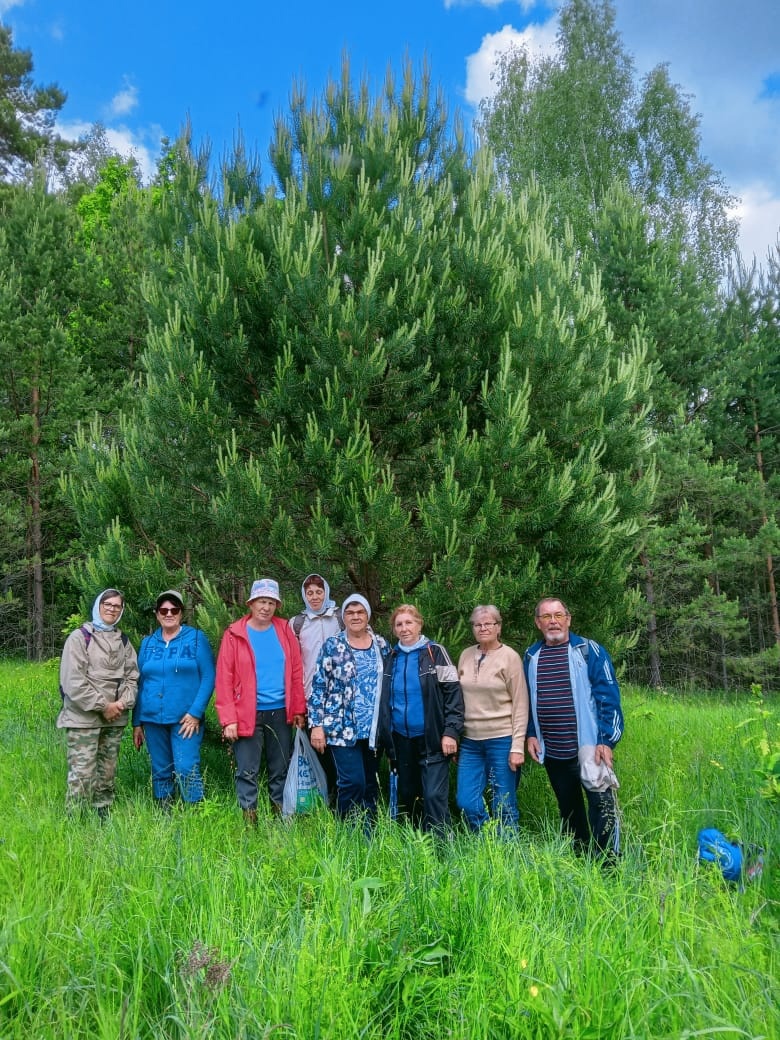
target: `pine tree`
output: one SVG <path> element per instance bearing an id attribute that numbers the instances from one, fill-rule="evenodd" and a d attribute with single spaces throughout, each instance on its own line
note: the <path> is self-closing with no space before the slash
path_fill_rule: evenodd
<path id="1" fill-rule="evenodd" d="M 0 180 L 11 182 L 31 172 L 36 165 L 43 166 L 51 164 L 56 168 L 63 169 L 74 145 L 61 138 L 54 130 L 54 122 L 67 97 L 56 84 L 41 86 L 34 84 L 32 77 L 33 65 L 31 51 L 14 48 L 11 28 L 0 24 Z"/>
<path id="2" fill-rule="evenodd" d="M 614 342 L 597 286 L 581 284 L 572 258 L 550 240 L 545 203 L 534 191 L 511 201 L 498 192 L 489 158 L 469 159 L 425 73 L 416 81 L 410 70 L 373 100 L 365 83 L 354 89 L 348 66 L 313 104 L 297 91 L 289 118 L 280 121 L 271 155 L 280 186 L 249 205 L 202 190 L 197 155 L 178 167 L 169 189 L 186 200 L 187 234 L 169 237 L 165 274 L 147 286 L 154 319 L 144 355 L 144 386 L 111 451 L 97 461 L 83 436 L 71 490 L 92 556 L 85 584 L 111 562 L 113 578 L 141 603 L 152 591 L 136 579 L 135 562 L 151 552 L 208 602 L 242 602 L 252 578 L 268 572 L 296 591 L 302 574 L 314 567 L 327 573 L 338 595 L 358 587 L 381 614 L 412 596 L 450 643 L 464 637 L 463 619 L 478 600 L 498 600 L 517 641 L 530 634 L 532 603 L 551 588 L 570 599 L 593 634 L 609 636 L 626 609 L 626 576 L 652 490 L 652 468 L 646 466 L 644 406 L 648 385 L 641 339 Z M 93 546 L 113 516 L 117 518 L 111 554 Z M 128 560 L 125 573 L 115 572 L 121 548 Z M 226 170 L 224 185 L 243 178 Z"/>
<path id="3" fill-rule="evenodd" d="M 77 226 L 69 207 L 46 193 L 39 180 L 33 187 L 7 188 L 0 197 L 0 365 L 4 374 L 0 396 L 0 458 L 2 466 L 2 511 L 6 519 L 1 546 L 3 556 L 6 649 L 17 652 L 21 649 L 38 661 L 52 648 L 52 635 L 45 606 L 55 598 L 63 567 L 56 565 L 74 531 L 58 497 L 58 474 L 76 423 L 87 415 L 96 398 L 94 380 L 69 336 L 69 325 L 79 306 L 83 257 L 75 239 Z"/>

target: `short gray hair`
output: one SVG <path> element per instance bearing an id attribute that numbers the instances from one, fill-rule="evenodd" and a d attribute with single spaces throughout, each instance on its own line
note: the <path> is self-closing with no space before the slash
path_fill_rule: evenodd
<path id="1" fill-rule="evenodd" d="M 502 618 L 500 612 L 496 606 L 492 604 L 485 605 L 479 605 L 474 608 L 470 616 L 470 623 L 474 623 L 478 615 L 487 612 L 493 616 L 493 620 L 500 624 L 502 623 Z"/>

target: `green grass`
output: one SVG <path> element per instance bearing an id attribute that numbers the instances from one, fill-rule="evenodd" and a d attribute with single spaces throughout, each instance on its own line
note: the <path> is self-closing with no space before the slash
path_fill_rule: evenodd
<path id="1" fill-rule="evenodd" d="M 3 1040 L 239 1038 L 590 1038 L 780 1037 L 778 1005 L 778 805 L 759 797 L 749 701 L 658 697 L 636 689 L 625 690 L 626 736 L 617 753 L 625 854 L 612 874 L 574 856 L 557 834 L 554 805 L 542 769 L 527 768 L 520 788 L 523 834 L 515 843 L 460 833 L 443 849 L 414 833 L 382 820 L 370 842 L 324 813 L 285 824 L 263 813 L 257 831 L 247 831 L 234 803 L 229 760 L 216 740 L 205 749 L 208 801 L 201 809 L 161 818 L 152 807 L 147 759 L 126 740 L 121 752 L 118 801 L 109 823 L 64 817 L 65 755 L 54 721 L 58 707 L 56 666 L 4 665 L 0 669 L 0 1036 Z M 768 849 L 764 876 L 743 891 L 696 863 L 696 832 L 707 824 Z"/>

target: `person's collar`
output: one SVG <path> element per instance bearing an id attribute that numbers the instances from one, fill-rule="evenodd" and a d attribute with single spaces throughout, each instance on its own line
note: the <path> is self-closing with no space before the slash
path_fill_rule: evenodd
<path id="1" fill-rule="evenodd" d="M 429 642 L 428 637 L 422 635 L 414 644 L 406 646 L 399 642 L 397 644 L 397 649 L 406 653 L 409 653 L 419 649 Z"/>

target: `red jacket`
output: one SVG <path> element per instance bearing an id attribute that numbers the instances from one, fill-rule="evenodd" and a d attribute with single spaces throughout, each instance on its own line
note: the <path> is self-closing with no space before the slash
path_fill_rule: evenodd
<path id="1" fill-rule="evenodd" d="M 257 698 L 255 660 L 247 632 L 247 623 L 252 615 L 246 615 L 228 627 L 221 641 L 216 668 L 216 709 L 222 727 L 237 722 L 239 737 L 251 736 L 255 730 Z M 299 644 L 287 621 L 273 616 L 272 623 L 284 653 L 285 662 L 284 671 L 285 701 L 287 722 L 291 724 L 295 715 L 305 715 L 306 709 L 303 681 L 303 672 Z"/>

